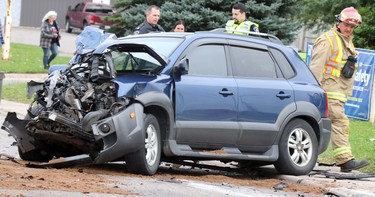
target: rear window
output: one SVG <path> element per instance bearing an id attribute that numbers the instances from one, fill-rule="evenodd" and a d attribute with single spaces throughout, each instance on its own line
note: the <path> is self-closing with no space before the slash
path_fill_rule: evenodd
<path id="1" fill-rule="evenodd" d="M 88 6 L 86 10 L 86 12 L 101 13 L 107 14 L 113 12 L 112 7 L 108 5 L 101 5 L 92 4 L 88 5 Z"/>

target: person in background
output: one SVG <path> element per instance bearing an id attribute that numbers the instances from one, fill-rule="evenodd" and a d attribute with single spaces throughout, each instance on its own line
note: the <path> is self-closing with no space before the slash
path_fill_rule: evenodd
<path id="1" fill-rule="evenodd" d="M 176 21 L 174 25 L 173 32 L 185 32 L 186 30 L 184 21 L 180 20 Z"/>
<path id="2" fill-rule="evenodd" d="M 4 43 L 3 35 L 2 30 L 2 28 L 3 30 L 2 25 L 0 20 L 0 46 L 1 48 Z"/>
<path id="3" fill-rule="evenodd" d="M 240 3 L 237 3 L 232 6 L 232 16 L 233 20 L 231 20 L 227 21 L 226 26 L 226 31 L 227 33 L 240 34 L 245 34 L 242 32 L 239 31 L 243 31 L 247 32 L 250 31 L 255 32 L 259 32 L 259 25 L 250 21 L 246 20 L 246 8 L 244 4 Z M 237 32 L 233 30 L 237 30 L 239 32 Z"/>
<path id="4" fill-rule="evenodd" d="M 342 10 L 340 14 L 336 15 L 337 25 L 317 38 L 313 46 L 312 57 L 310 65 L 311 70 L 322 87 L 327 92 L 328 100 L 328 116 L 332 122 L 331 140 L 334 156 L 336 161 L 336 165 L 340 167 L 342 172 L 349 172 L 364 167 L 370 163 L 366 160 L 355 160 L 351 150 L 349 139 L 349 120 L 345 114 L 344 109 L 344 105 L 347 100 L 348 96 L 351 96 L 354 82 L 353 74 L 355 73 L 358 53 L 357 53 L 353 44 L 353 30 L 360 25 L 362 21 L 361 16 L 354 7 L 349 7 Z"/>
<path id="5" fill-rule="evenodd" d="M 146 14 L 146 20 L 135 28 L 133 32 L 133 34 L 143 34 L 153 32 L 165 32 L 165 31 L 158 23 L 160 16 L 160 11 L 159 7 L 155 5 L 152 5 L 147 9 Z"/>
<path id="6" fill-rule="evenodd" d="M 40 39 L 40 47 L 42 47 L 43 51 L 43 61 L 44 69 L 48 69 L 50 65 L 50 64 L 57 55 L 58 53 L 58 48 L 60 45 L 59 41 L 61 37 L 59 31 L 59 27 L 56 21 L 57 15 L 58 14 L 54 11 L 50 11 L 45 14 L 45 15 L 42 20 Z M 51 51 L 51 56 L 50 54 Z"/>

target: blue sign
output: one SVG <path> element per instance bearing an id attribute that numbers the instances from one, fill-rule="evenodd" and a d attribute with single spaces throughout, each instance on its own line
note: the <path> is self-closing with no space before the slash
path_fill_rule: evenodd
<path id="1" fill-rule="evenodd" d="M 309 65 L 310 65 L 310 62 L 312 57 L 312 53 L 313 43 L 311 42 L 307 42 L 306 51 L 306 64 Z"/>
<path id="2" fill-rule="evenodd" d="M 369 120 L 370 116 L 370 107 L 372 91 L 372 86 L 374 70 L 375 56 L 375 52 L 373 51 L 357 49 L 358 54 L 358 68 L 355 76 L 352 95 L 345 104 L 345 113 L 348 117 L 363 120 Z"/>
<path id="3" fill-rule="evenodd" d="M 353 88 L 352 95 L 345 104 L 345 113 L 348 117 L 356 119 L 368 121 L 370 117 L 371 101 L 372 90 L 375 61 L 375 51 L 371 50 L 361 49 L 356 49 L 359 54 L 358 57 L 358 67 L 355 76 Z M 306 60 L 307 65 L 309 66 L 312 55 L 312 49 L 313 43 L 307 43 Z"/>

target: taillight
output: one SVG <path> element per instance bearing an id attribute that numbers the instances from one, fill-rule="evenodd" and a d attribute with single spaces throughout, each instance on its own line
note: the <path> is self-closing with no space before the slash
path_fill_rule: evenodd
<path id="1" fill-rule="evenodd" d="M 94 24 L 95 22 L 95 16 L 94 15 L 90 15 L 89 18 L 89 24 Z"/>
<path id="2" fill-rule="evenodd" d="M 325 110 L 325 117 L 329 118 L 328 117 L 329 112 L 328 103 L 328 96 L 326 91 L 324 89 L 325 103 L 326 103 Z"/>

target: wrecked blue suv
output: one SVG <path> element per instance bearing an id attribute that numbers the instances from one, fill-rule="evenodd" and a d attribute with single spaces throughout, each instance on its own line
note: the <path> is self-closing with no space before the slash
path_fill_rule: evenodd
<path id="1" fill-rule="evenodd" d="M 77 158 L 83 163 L 101 163 L 115 161 L 126 161 L 126 166 L 129 172 L 151 175 L 156 173 L 161 161 L 180 162 L 215 160 L 226 162 L 236 161 L 243 167 L 273 164 L 280 173 L 298 175 L 310 173 L 317 160 L 317 156 L 326 149 L 330 138 L 331 123 L 327 116 L 327 96 L 303 61 L 294 50 L 281 44 L 276 38 L 263 34 L 252 36 L 235 35 L 219 32 L 174 33 L 167 32 L 124 37 L 120 39 L 108 34 L 90 49 L 81 43 L 80 47 L 68 68 L 54 70 L 36 93 L 34 102 L 28 110 L 28 115 L 22 120 L 18 119 L 15 113 L 9 113 L 2 128 L 14 136 L 18 144 L 20 158 L 25 160 L 36 161 L 48 161 L 54 158 L 66 157 Z"/>

